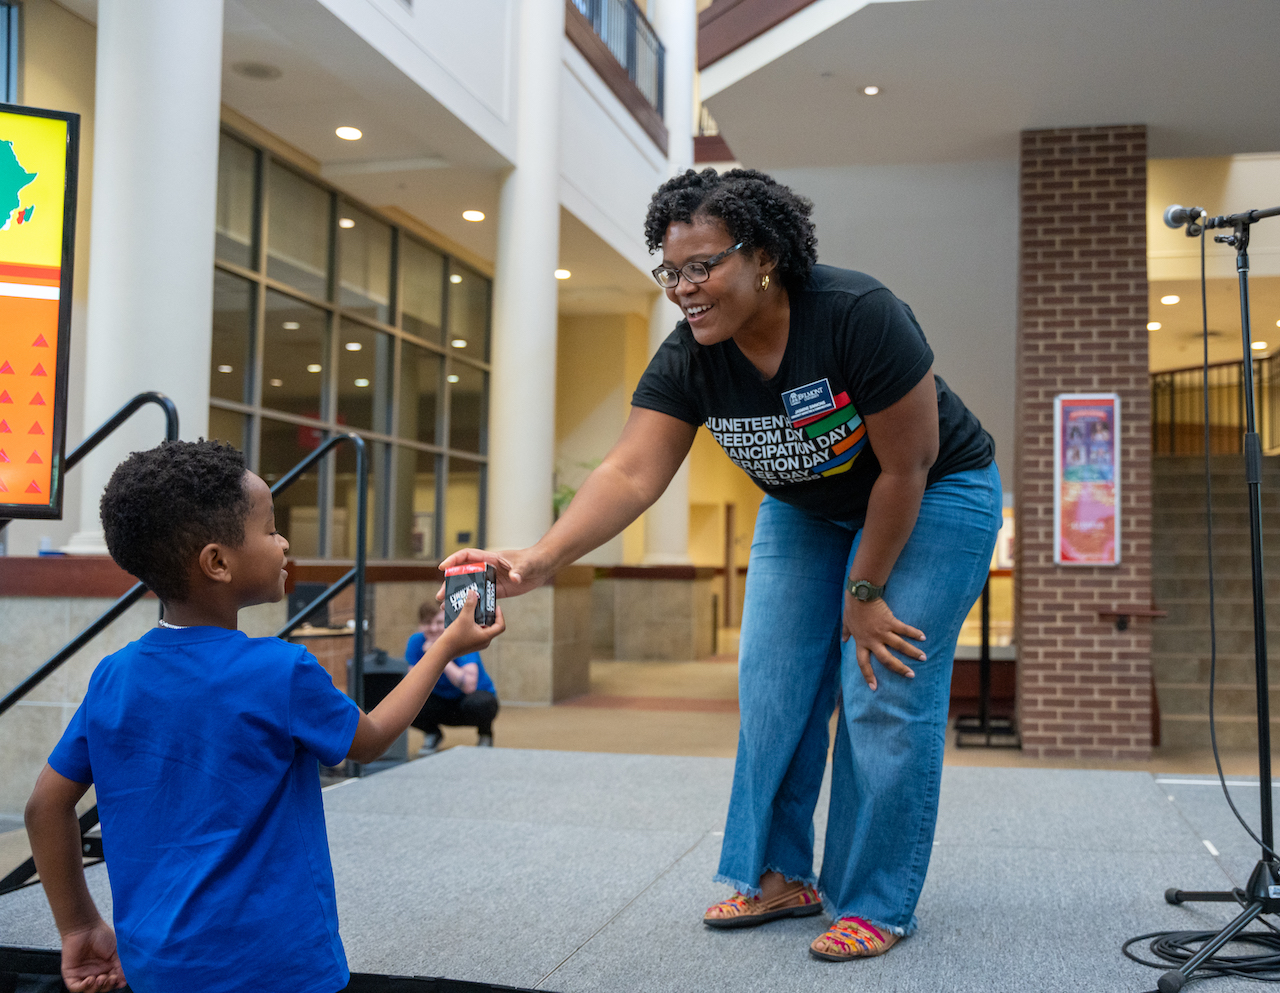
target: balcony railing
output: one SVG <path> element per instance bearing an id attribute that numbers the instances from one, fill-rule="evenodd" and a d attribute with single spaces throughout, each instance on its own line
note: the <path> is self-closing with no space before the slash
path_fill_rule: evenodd
<path id="1" fill-rule="evenodd" d="M 1152 451 L 1154 455 L 1181 455 L 1202 454 L 1204 450 L 1204 373 L 1201 366 L 1151 374 L 1151 395 Z M 1210 454 L 1242 453 L 1245 419 L 1242 362 L 1230 362 L 1209 366 L 1209 400 Z M 1253 360 L 1257 428 L 1264 453 L 1276 454 L 1280 447 L 1280 355 Z"/>
<path id="2" fill-rule="evenodd" d="M 589 21 L 594 32 L 604 43 L 632 82 L 661 119 L 664 113 L 664 47 L 654 30 L 633 0 L 571 0 L 574 7 Z"/>

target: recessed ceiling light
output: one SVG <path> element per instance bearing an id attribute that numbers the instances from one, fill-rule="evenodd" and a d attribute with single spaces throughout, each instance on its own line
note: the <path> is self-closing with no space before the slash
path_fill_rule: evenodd
<path id="1" fill-rule="evenodd" d="M 357 128 L 349 126 L 341 126 L 335 129 L 335 135 L 343 140 L 354 141 L 362 138 L 362 132 Z"/>
<path id="2" fill-rule="evenodd" d="M 874 96 L 880 94 L 880 88 L 874 85 L 870 85 L 863 88 L 862 92 L 868 96 Z"/>
<path id="3" fill-rule="evenodd" d="M 281 327 L 285 330 L 298 330 L 301 326 L 299 322 L 295 321 L 284 321 Z"/>
<path id="4" fill-rule="evenodd" d="M 448 382 L 452 384 L 459 382 L 459 376 L 455 374 L 451 374 L 446 377 Z"/>
<path id="5" fill-rule="evenodd" d="M 458 274 L 453 274 L 448 278 L 452 284 L 458 284 L 462 282 L 462 276 Z"/>
<path id="6" fill-rule="evenodd" d="M 1160 302 L 1165 305 L 1174 305 L 1180 302 L 1180 297 L 1177 295 L 1172 294 L 1161 297 Z"/>
<path id="7" fill-rule="evenodd" d="M 219 373 L 231 373 L 233 370 L 233 366 L 224 364 L 217 367 Z"/>
<path id="8" fill-rule="evenodd" d="M 362 343 L 357 341 L 353 341 L 345 343 L 345 348 L 347 351 L 356 352 L 362 350 Z"/>
<path id="9" fill-rule="evenodd" d="M 1280 327 L 1280 321 L 1279 319 L 1276 323 L 1277 327 Z"/>
<path id="10" fill-rule="evenodd" d="M 355 386 L 360 388 L 369 387 L 370 381 L 366 378 L 357 378 L 353 381 Z"/>
<path id="11" fill-rule="evenodd" d="M 282 77 L 282 71 L 274 65 L 259 62 L 248 61 L 232 64 L 232 71 L 243 77 L 260 81 L 271 81 Z"/>
<path id="12" fill-rule="evenodd" d="M 269 380 L 269 384 L 273 387 L 279 387 L 283 386 L 283 380 L 276 378 L 272 378 L 274 379 Z"/>
<path id="13" fill-rule="evenodd" d="M 1147 324 L 1147 331 L 1156 331 L 1160 330 L 1162 326 L 1161 322 L 1156 321 L 1152 321 Z"/>
<path id="14" fill-rule="evenodd" d="M 338 226 L 343 229 L 352 229 L 355 225 L 355 221 L 351 218 L 343 217 L 338 219 Z"/>
<path id="15" fill-rule="evenodd" d="M 1255 341 L 1251 343 L 1251 348 L 1256 351 L 1262 351 L 1268 348 L 1268 343 L 1264 341 Z"/>
<path id="16" fill-rule="evenodd" d="M 322 366 L 317 363 L 307 364 L 306 368 L 309 373 L 318 373 L 322 371 Z"/>
<path id="17" fill-rule="evenodd" d="M 559 280 L 568 280 L 571 276 L 571 272 L 566 269 L 555 269 L 554 274 L 555 278 Z"/>
<path id="18" fill-rule="evenodd" d="M 456 338 L 451 341 L 451 346 L 457 348 L 465 348 L 468 342 L 464 339 Z"/>
<path id="19" fill-rule="evenodd" d="M 485 214 L 481 211 L 472 209 L 470 210 L 465 210 L 462 215 L 465 220 L 472 222 L 479 222 L 485 220 Z"/>

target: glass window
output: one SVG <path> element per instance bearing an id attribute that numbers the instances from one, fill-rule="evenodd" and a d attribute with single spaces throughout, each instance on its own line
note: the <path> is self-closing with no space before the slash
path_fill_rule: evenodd
<path id="1" fill-rule="evenodd" d="M 448 345 L 460 353 L 482 361 L 488 361 L 488 349 L 490 306 L 490 281 L 470 270 L 451 261 L 450 267 L 448 309 Z"/>
<path id="2" fill-rule="evenodd" d="M 256 183 L 256 153 L 254 149 L 225 134 L 221 134 L 219 146 L 216 219 L 215 224 L 217 258 L 249 268 L 256 268 L 253 236 Z"/>
<path id="3" fill-rule="evenodd" d="M 443 457 L 432 453 L 406 448 L 396 448 L 397 476 L 396 524 L 392 538 L 393 544 L 392 556 L 396 558 L 434 560 L 439 558 L 436 547 L 436 488 L 439 460 Z"/>
<path id="4" fill-rule="evenodd" d="M 449 447 L 459 450 L 485 454 L 487 441 L 487 373 L 459 362 L 450 362 L 450 372 L 448 379 L 450 386 L 450 410 Z"/>
<path id="5" fill-rule="evenodd" d="M 326 328 L 328 320 L 328 312 L 269 289 L 266 293 L 262 399 L 263 406 L 311 418 L 321 418 L 328 357 Z"/>
<path id="6" fill-rule="evenodd" d="M 402 345 L 400 382 L 398 433 L 400 437 L 430 444 L 440 444 L 437 437 L 438 409 L 443 359 L 435 353 L 405 341 Z"/>
<path id="7" fill-rule="evenodd" d="M 347 442 L 336 447 L 334 499 L 330 553 L 335 558 L 354 559 L 356 554 L 357 492 L 357 463 L 355 447 Z M 366 528 L 366 553 L 368 558 L 383 557 L 382 549 L 376 539 L 378 525 L 382 515 L 380 497 L 384 490 L 388 445 L 366 442 L 366 453 L 369 460 L 367 485 L 368 497 Z"/>
<path id="8" fill-rule="evenodd" d="M 338 220 L 340 305 L 388 325 L 392 320 L 390 306 L 392 239 L 391 227 L 349 204 L 339 203 Z"/>
<path id="9" fill-rule="evenodd" d="M 447 489 L 445 499 L 444 543 L 443 554 L 447 555 L 464 547 L 482 547 L 485 539 L 482 532 L 481 497 L 483 492 L 485 466 L 480 463 L 449 456 L 448 464 Z"/>
<path id="10" fill-rule="evenodd" d="M 401 237 L 399 289 L 400 290 L 402 327 L 405 331 L 435 343 L 440 342 L 442 301 L 444 272 L 444 259 L 442 255 L 407 237 Z"/>
<path id="11" fill-rule="evenodd" d="M 274 497 L 277 530 L 290 542 L 289 556 L 295 558 L 315 558 L 321 554 L 318 496 L 319 466 L 314 466 L 288 488 Z M 322 443 L 325 434 L 319 429 L 263 418 L 261 430 L 259 474 L 271 486 Z"/>
<path id="12" fill-rule="evenodd" d="M 338 356 L 337 417 L 340 425 L 384 432 L 388 430 L 387 419 L 390 407 L 390 395 L 393 339 L 388 335 L 368 328 L 356 322 L 343 319 L 341 329 Z"/>
<path id="13" fill-rule="evenodd" d="M 247 280 L 216 270 L 214 280 L 210 390 L 211 396 L 239 402 L 252 403 L 252 336 L 254 284 Z"/>
<path id="14" fill-rule="evenodd" d="M 212 440 L 217 440 L 230 444 L 241 451 L 245 451 L 247 426 L 248 420 L 247 416 L 212 406 L 209 411 L 209 423 L 207 437 Z"/>
<path id="15" fill-rule="evenodd" d="M 327 279 L 329 251 L 330 194 L 273 161 L 270 169 L 268 223 L 268 253 L 267 272 L 269 276 L 287 284 L 314 298 L 327 299 Z"/>

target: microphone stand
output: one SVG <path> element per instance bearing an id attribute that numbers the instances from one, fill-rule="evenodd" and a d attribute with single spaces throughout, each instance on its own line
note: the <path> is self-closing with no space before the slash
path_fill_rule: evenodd
<path id="1" fill-rule="evenodd" d="M 1175 905 L 1187 902 L 1215 902 L 1240 903 L 1242 912 L 1177 969 L 1162 974 L 1157 983 L 1160 993 L 1176 993 L 1183 988 L 1191 974 L 1244 930 L 1246 926 L 1261 915 L 1280 913 L 1280 862 L 1274 849 L 1269 700 L 1263 567 L 1261 495 L 1262 451 L 1256 427 L 1248 284 L 1250 225 L 1267 217 L 1280 216 L 1280 207 L 1232 215 L 1207 218 L 1202 210 L 1192 217 L 1186 234 L 1190 237 L 1199 236 L 1202 229 L 1232 228 L 1233 234 L 1215 236 L 1214 240 L 1236 248 L 1240 301 L 1243 357 L 1242 377 L 1246 418 L 1244 441 L 1245 471 L 1249 495 L 1252 583 L 1261 814 L 1261 855 L 1244 890 L 1197 892 L 1168 889 L 1165 894 L 1166 901 Z"/>

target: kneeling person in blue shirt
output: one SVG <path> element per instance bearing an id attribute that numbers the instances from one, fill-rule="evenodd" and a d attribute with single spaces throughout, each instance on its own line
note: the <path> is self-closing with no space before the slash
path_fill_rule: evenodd
<path id="1" fill-rule="evenodd" d="M 271 491 L 232 447 L 205 442 L 172 442 L 132 455 L 115 470 L 100 504 L 106 540 L 114 561 L 145 583 L 163 601 L 165 621 L 97 666 L 82 703 L 39 778 L 25 813 L 33 854 L 62 939 L 62 977 L 75 993 L 115 989 L 128 980 L 135 990 L 288 990 L 292 993 L 336 993 L 350 982 L 339 927 L 317 766 L 376 759 L 410 725 L 449 659 L 484 646 L 505 629 L 501 616 L 487 629 L 474 624 L 474 602 L 425 654 L 421 662 L 370 714 L 362 713 L 304 647 L 272 638 L 249 638 L 236 629 L 239 608 L 283 598 L 287 541 L 276 531 Z M 94 784 L 112 893 L 115 931 L 101 919 L 86 887 L 75 806 Z"/>
<path id="2" fill-rule="evenodd" d="M 490 748 L 493 744 L 493 722 L 499 710 L 495 687 L 485 668 L 477 651 L 452 659 L 445 667 L 424 706 L 412 724 L 427 736 L 418 755 L 429 755 L 438 749 L 442 740 L 441 726 L 476 726 L 478 734 L 477 745 Z M 445 617 L 440 605 L 433 600 L 428 600 L 419 607 L 419 627 L 409 638 L 405 652 L 406 662 L 413 667 L 445 632 Z"/>

